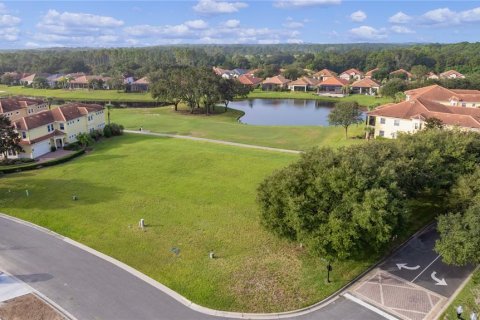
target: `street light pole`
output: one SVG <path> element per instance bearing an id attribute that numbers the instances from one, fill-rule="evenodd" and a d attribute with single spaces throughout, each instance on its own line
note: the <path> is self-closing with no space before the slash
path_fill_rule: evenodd
<path id="1" fill-rule="evenodd" d="M 332 272 L 332 267 L 330 263 L 331 262 L 328 262 L 327 269 L 327 282 L 330 283 L 331 281 L 330 282 L 330 277 L 329 277 L 331 270 Z"/>

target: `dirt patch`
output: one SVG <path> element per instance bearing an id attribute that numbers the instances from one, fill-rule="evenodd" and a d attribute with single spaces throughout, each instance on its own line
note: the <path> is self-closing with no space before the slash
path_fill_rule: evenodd
<path id="1" fill-rule="evenodd" d="M 64 320 L 65 318 L 58 313 L 58 312 L 33 294 L 28 294 L 4 302 L 0 302 L 0 320 L 24 320 L 26 319 L 31 320 Z"/>

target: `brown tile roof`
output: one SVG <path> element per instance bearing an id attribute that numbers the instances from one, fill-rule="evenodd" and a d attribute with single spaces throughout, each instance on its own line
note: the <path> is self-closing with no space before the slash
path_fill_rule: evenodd
<path id="1" fill-rule="evenodd" d="M 379 70 L 379 68 L 375 68 L 371 70 L 370 70 L 365 73 L 365 76 L 369 77 L 373 76 L 374 73 Z"/>
<path id="2" fill-rule="evenodd" d="M 474 108 L 467 108 L 448 106 L 432 101 L 420 98 L 418 98 L 413 100 L 401 102 L 396 104 L 388 104 L 380 107 L 368 113 L 369 115 L 376 116 L 382 116 L 394 118 L 405 119 L 420 118 L 424 119 L 434 117 L 440 119 L 446 125 L 458 126 L 470 128 L 480 128 L 480 109 Z"/>
<path id="3" fill-rule="evenodd" d="M 0 114 L 22 109 L 32 105 L 39 105 L 44 103 L 44 101 L 40 99 L 22 98 L 24 97 L 20 98 L 4 98 L 0 99 Z"/>
<path id="4" fill-rule="evenodd" d="M 45 111 L 24 117 L 16 121 L 15 121 L 14 125 L 17 129 L 22 130 L 29 130 L 40 127 L 45 125 L 50 124 L 55 122 L 55 119 L 51 111 Z"/>
<path id="5" fill-rule="evenodd" d="M 319 84 L 320 82 L 321 81 L 311 78 L 305 77 L 301 77 L 296 80 L 289 83 L 289 86 L 297 85 L 298 86 L 315 86 Z"/>
<path id="6" fill-rule="evenodd" d="M 70 83 L 75 84 L 87 84 L 92 80 L 98 80 L 107 81 L 112 78 L 108 77 L 106 77 L 94 75 L 83 75 L 81 76 L 80 76 L 71 81 Z"/>
<path id="7" fill-rule="evenodd" d="M 73 103 L 68 103 L 70 104 L 63 105 L 51 110 L 56 122 L 57 121 L 69 121 L 80 117 L 89 113 L 100 111 L 104 109 L 104 107 L 100 105 L 93 104 Z"/>
<path id="8" fill-rule="evenodd" d="M 411 99 L 421 97 L 425 99 L 436 101 L 448 101 L 454 99 L 459 101 L 472 102 L 480 102 L 480 91 L 478 90 L 447 89 L 438 85 L 433 85 L 429 86 L 406 91 L 405 94 L 409 95 Z"/>
<path id="9" fill-rule="evenodd" d="M 408 76 L 408 77 L 412 77 L 412 74 L 409 72 L 401 68 L 401 69 L 396 70 L 389 73 L 394 75 L 397 74 L 404 74 Z"/>
<path id="10" fill-rule="evenodd" d="M 464 76 L 464 75 L 455 70 L 448 70 L 448 71 L 441 73 L 440 72 L 440 77 L 445 78 L 446 78 L 452 75 L 457 75 L 455 76 L 463 78 Z"/>
<path id="11" fill-rule="evenodd" d="M 344 74 L 353 74 L 351 73 L 356 74 L 363 75 L 363 72 L 359 71 L 358 69 L 352 68 L 347 70 L 341 73 Z"/>
<path id="12" fill-rule="evenodd" d="M 348 84 L 349 82 L 350 81 L 334 76 L 336 77 L 330 77 L 326 79 L 319 84 L 321 86 L 342 86 L 342 87 Z"/>
<path id="13" fill-rule="evenodd" d="M 380 84 L 379 84 L 375 81 L 369 78 L 365 78 L 354 82 L 351 86 L 351 87 L 366 88 L 376 88 L 380 87 Z"/>
<path id="14" fill-rule="evenodd" d="M 322 69 L 313 75 L 313 76 L 318 78 L 321 77 L 332 77 L 336 76 L 336 73 L 328 69 Z"/>
<path id="15" fill-rule="evenodd" d="M 245 85 L 256 85 L 260 84 L 263 80 L 264 79 L 258 78 L 249 74 L 243 74 L 237 78 L 239 82 Z"/>
<path id="16" fill-rule="evenodd" d="M 29 140 L 21 140 L 20 144 L 25 145 L 29 145 L 34 144 L 38 142 L 43 141 L 50 138 L 60 136 L 64 136 L 65 134 L 65 133 L 59 130 L 55 129 L 54 131 L 46 135 L 35 139 Z"/>
<path id="17" fill-rule="evenodd" d="M 287 84 L 288 83 L 292 81 L 288 79 L 281 75 L 278 75 L 270 78 L 267 78 L 261 83 L 266 84 L 283 85 Z"/>

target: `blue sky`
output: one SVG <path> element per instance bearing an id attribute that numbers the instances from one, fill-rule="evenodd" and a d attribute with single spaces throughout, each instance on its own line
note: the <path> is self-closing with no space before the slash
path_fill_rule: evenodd
<path id="1" fill-rule="evenodd" d="M 193 43 L 193 44 L 212 43 L 343 43 L 370 42 L 435 42 L 448 43 L 464 41 L 480 41 L 480 1 L 401 1 L 379 0 L 375 1 L 315 0 L 266 0 L 260 1 L 238 0 L 154 1 L 20 1 L 0 1 L 0 49 L 22 48 L 35 48 L 59 46 L 74 47 L 122 47 Z"/>

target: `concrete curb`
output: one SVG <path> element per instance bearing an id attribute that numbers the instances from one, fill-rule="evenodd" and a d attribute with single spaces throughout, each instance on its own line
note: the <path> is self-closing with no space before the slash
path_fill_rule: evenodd
<path id="1" fill-rule="evenodd" d="M 232 146 L 246 148 L 261 150 L 295 154 L 299 154 L 303 153 L 302 151 L 285 149 L 269 147 L 239 143 L 221 140 L 203 138 L 191 136 L 177 135 L 176 134 L 158 133 L 147 131 L 124 130 L 125 133 L 128 133 L 142 135 L 162 137 L 183 139 L 188 140 L 198 141 L 205 142 L 220 144 Z"/>
<path id="2" fill-rule="evenodd" d="M 191 301 L 164 285 L 133 268 L 113 258 L 71 239 L 58 234 L 48 229 L 18 218 L 7 215 L 0 212 L 0 217 L 14 222 L 22 224 L 48 234 L 55 237 L 111 263 L 120 268 L 153 286 L 185 306 L 191 309 L 204 314 L 220 317 L 224 317 L 236 319 L 279 319 L 296 317 L 310 313 L 321 309 L 330 303 L 338 299 L 342 293 L 347 291 L 350 287 L 367 274 L 376 268 L 395 252 L 402 248 L 413 238 L 427 229 L 434 225 L 434 222 L 426 226 L 410 237 L 398 247 L 390 252 L 382 259 L 353 279 L 347 284 L 328 297 L 310 306 L 300 309 L 278 313 L 245 313 L 216 310 L 201 306 Z"/>

